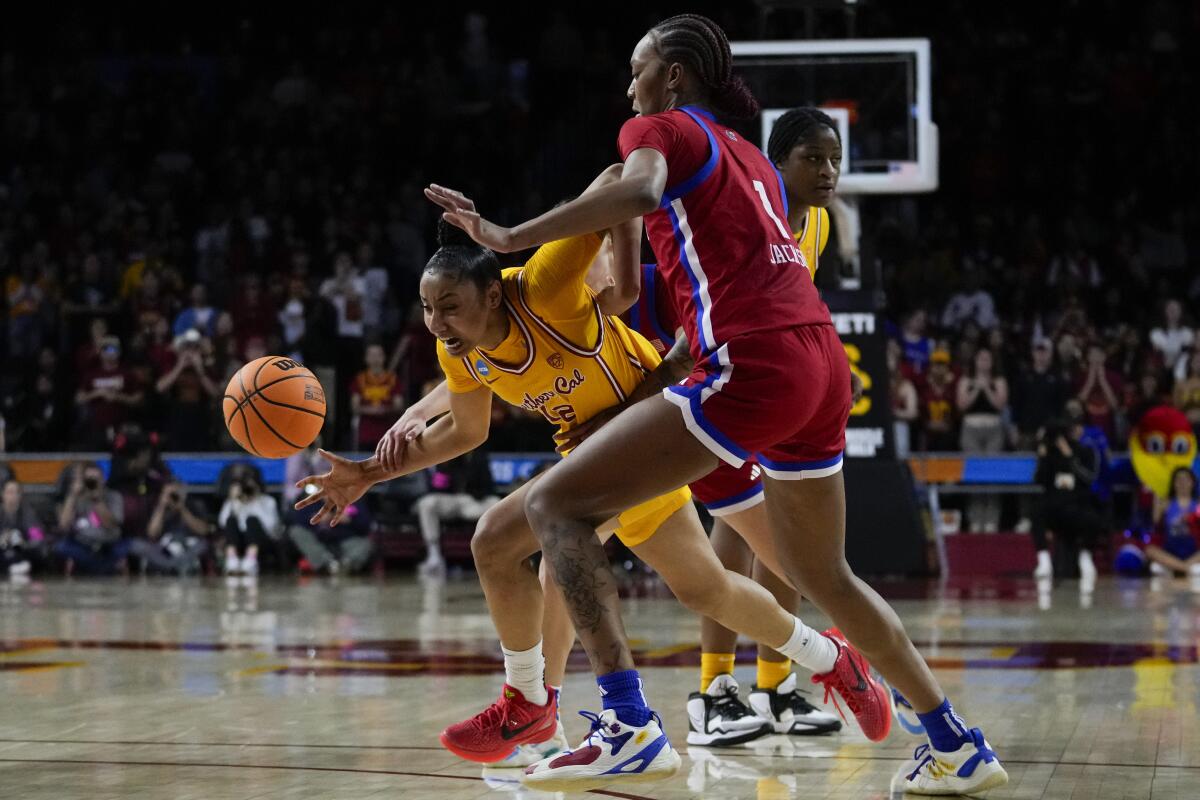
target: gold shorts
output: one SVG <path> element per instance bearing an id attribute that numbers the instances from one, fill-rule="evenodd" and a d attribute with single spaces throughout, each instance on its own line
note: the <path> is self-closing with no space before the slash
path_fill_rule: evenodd
<path id="1" fill-rule="evenodd" d="M 627 546 L 632 547 L 647 541 L 668 518 L 693 499 L 690 490 L 685 486 L 632 508 L 617 516 L 615 534 Z"/>

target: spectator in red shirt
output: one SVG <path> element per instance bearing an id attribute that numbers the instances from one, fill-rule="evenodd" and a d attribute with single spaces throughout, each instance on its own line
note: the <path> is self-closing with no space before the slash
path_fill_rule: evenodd
<path id="1" fill-rule="evenodd" d="M 920 381 L 919 394 L 921 426 L 920 449 L 927 451 L 957 451 L 959 447 L 956 380 L 950 364 L 951 357 L 948 350 L 940 348 L 932 352 L 927 376 Z"/>
<path id="2" fill-rule="evenodd" d="M 355 445 L 357 449 L 373 450 L 378 441 L 399 417 L 404 407 L 403 390 L 395 373 L 384 368 L 385 354 L 381 344 L 371 344 L 366 348 L 365 357 L 366 369 L 358 373 L 351 384 L 351 405 L 356 424 Z"/>
<path id="3" fill-rule="evenodd" d="M 1088 346 L 1086 361 L 1081 373 L 1076 379 L 1075 384 L 1077 388 L 1076 396 L 1084 405 L 1086 423 L 1101 429 L 1111 442 L 1117 438 L 1117 415 L 1121 407 L 1120 400 L 1123 390 L 1123 381 L 1120 373 L 1106 367 L 1106 352 L 1101 344 L 1094 342 Z"/>
<path id="4" fill-rule="evenodd" d="M 84 448 L 107 450 L 112 442 L 114 431 L 143 404 L 144 394 L 131 372 L 122 365 L 120 341 L 115 335 L 102 339 L 100 350 L 100 364 L 83 375 L 75 400 L 80 410 L 80 431 L 76 439 Z"/>

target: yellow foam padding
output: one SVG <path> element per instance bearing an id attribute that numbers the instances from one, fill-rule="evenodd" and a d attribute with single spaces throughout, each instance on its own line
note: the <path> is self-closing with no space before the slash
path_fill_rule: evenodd
<path id="1" fill-rule="evenodd" d="M 615 532 L 618 537 L 627 547 L 633 547 L 648 540 L 667 519 L 686 504 L 691 502 L 691 493 L 688 488 L 683 487 L 674 491 L 641 504 L 624 512 L 617 517 L 619 526 Z"/>

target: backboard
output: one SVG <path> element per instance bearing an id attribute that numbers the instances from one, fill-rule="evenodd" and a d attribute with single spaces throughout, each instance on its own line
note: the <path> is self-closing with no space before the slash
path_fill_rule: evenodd
<path id="1" fill-rule="evenodd" d="M 938 185 L 938 131 L 931 118 L 930 51 L 928 39 L 853 39 L 841 40 L 731 42 L 736 70 L 749 84 L 762 105 L 760 143 L 764 150 L 775 120 L 790 108 L 808 105 L 821 108 L 837 121 L 843 142 L 844 162 L 838 190 L 842 195 L 915 193 L 935 191 Z"/>

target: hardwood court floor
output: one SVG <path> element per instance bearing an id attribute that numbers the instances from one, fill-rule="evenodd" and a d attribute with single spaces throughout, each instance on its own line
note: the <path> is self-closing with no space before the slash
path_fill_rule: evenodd
<path id="1" fill-rule="evenodd" d="M 511 774 L 488 775 L 439 748 L 437 733 L 493 700 L 500 682 L 499 653 L 476 581 L 468 578 L 441 583 L 264 579 L 254 589 L 236 580 L 55 580 L 0 587 L 0 799 L 225 798 L 549 798 L 520 788 Z M 1200 797 L 1199 667 L 1200 596 L 1187 582 L 1105 581 L 1086 599 L 1070 581 L 1040 596 L 1031 581 L 882 586 L 969 723 L 981 725 L 1007 765 L 1012 783 L 989 796 L 1025 800 L 1193 800 Z M 917 743 L 897 728 L 882 745 L 869 745 L 856 730 L 816 740 L 775 737 L 731 751 L 686 750 L 684 701 L 697 680 L 697 621 L 674 602 L 651 590 L 624 607 L 650 697 L 685 758 L 680 775 L 663 783 L 610 787 L 592 797 L 873 799 L 892 797 L 891 782 Z M 575 710 L 597 706 L 594 684 L 578 651 L 564 695 L 564 717 L 573 740 L 585 729 Z M 752 655 L 737 672 L 745 687 L 753 681 Z"/>

